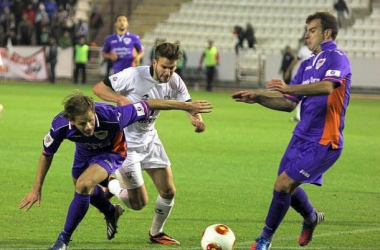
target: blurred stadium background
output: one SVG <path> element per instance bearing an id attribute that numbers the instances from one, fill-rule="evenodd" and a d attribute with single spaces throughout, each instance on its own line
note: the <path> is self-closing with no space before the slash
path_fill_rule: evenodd
<path id="1" fill-rule="evenodd" d="M 104 78 L 106 65 L 101 57 L 101 50 L 106 36 L 114 32 L 114 17 L 120 13 L 127 14 L 129 21 L 129 31 L 139 35 L 145 50 L 145 55 L 141 64 L 150 64 L 149 53 L 157 39 L 173 42 L 179 40 L 188 57 L 187 66 L 184 70 L 184 80 L 191 87 L 203 87 L 206 73 L 198 68 L 200 56 L 209 39 L 213 39 L 221 55 L 221 59 L 215 84 L 215 88 L 261 88 L 268 79 L 280 76 L 278 72 L 281 62 L 282 52 L 287 45 L 291 46 L 295 54 L 301 45 L 300 40 L 304 32 L 305 20 L 308 15 L 317 11 L 329 11 L 337 15 L 333 7 L 335 0 L 203 0 L 76 0 L 47 0 L 62 5 L 67 12 L 65 23 L 71 33 L 74 45 L 77 33 L 84 32 L 91 49 L 91 56 L 88 66 L 88 83 L 93 84 Z M 353 70 L 352 85 L 353 92 L 370 93 L 380 93 L 380 0 L 346 0 L 350 10 L 339 32 L 337 40 L 338 46 L 347 52 L 351 61 Z M 244 27 L 248 22 L 253 25 L 258 43 L 255 50 L 247 49 L 247 44 L 238 57 L 235 53 L 235 45 L 238 39 L 233 34 L 233 28 L 237 25 Z M 58 80 L 71 82 L 73 69 L 72 54 L 73 49 L 70 45 L 68 48 L 60 48 L 57 69 Z M 26 57 L 36 52 L 43 46 L 32 39 L 31 46 L 20 45 L 16 43 L 11 46 L 11 50 Z M 36 5 L 39 1 L 7 1 L 14 12 L 16 21 L 20 20 L 29 3 Z M 103 19 L 103 25 L 98 29 L 94 29 L 90 24 L 93 13 L 97 13 Z M 8 40 L 6 44 L 0 44 L 4 48 L 1 52 L 4 58 L 10 55 L 10 45 Z M 51 34 L 57 33 L 52 17 L 49 28 Z M 59 29 L 60 36 L 64 29 Z"/>

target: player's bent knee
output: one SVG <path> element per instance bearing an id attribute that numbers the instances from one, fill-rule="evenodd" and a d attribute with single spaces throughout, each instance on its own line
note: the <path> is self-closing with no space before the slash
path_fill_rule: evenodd
<path id="1" fill-rule="evenodd" d="M 78 194 L 90 194 L 90 193 L 94 186 L 92 182 L 93 181 L 81 180 L 80 179 L 76 182 L 75 189 Z"/>
<path id="2" fill-rule="evenodd" d="M 176 189 L 173 187 L 167 190 L 160 190 L 159 193 L 160 196 L 165 199 L 173 199 L 176 193 Z"/>

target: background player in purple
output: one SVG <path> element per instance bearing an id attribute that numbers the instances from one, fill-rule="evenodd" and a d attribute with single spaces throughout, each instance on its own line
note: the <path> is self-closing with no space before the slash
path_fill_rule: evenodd
<path id="1" fill-rule="evenodd" d="M 194 114 L 206 112 L 211 112 L 212 106 L 206 101 L 183 102 L 167 100 L 155 100 L 145 101 L 118 107 L 103 103 L 96 103 L 89 97 L 80 92 L 75 92 L 64 100 L 64 110 L 54 118 L 49 132 L 43 140 L 43 151 L 38 164 L 38 168 L 33 188 L 20 203 L 19 209 L 26 207 L 28 211 L 36 202 L 40 205 L 42 188 L 45 177 L 51 165 L 54 156 L 63 140 L 67 139 L 76 143 L 76 148 L 72 170 L 72 175 L 75 187 L 74 197 L 70 205 L 64 227 L 55 243 L 49 250 L 63 250 L 68 249 L 68 244 L 74 231 L 86 214 L 90 204 L 94 206 L 105 215 L 107 230 L 107 237 L 110 241 L 117 233 L 117 222 L 124 210 L 121 205 L 113 205 L 106 197 L 102 189 L 98 184 L 105 186 L 108 184 L 108 177 L 117 170 L 125 159 L 126 145 L 123 129 L 132 123 L 149 118 L 149 111 L 157 109 L 174 109 L 185 110 Z"/>
<path id="2" fill-rule="evenodd" d="M 144 50 L 138 35 L 130 33 L 128 30 L 129 22 L 128 24 L 127 16 L 123 14 L 119 14 L 115 20 L 116 33 L 111 35 L 107 36 L 102 52 L 103 58 L 107 60 L 111 60 L 113 65 L 113 69 L 114 73 L 119 72 L 129 67 L 137 66 L 137 64 L 141 59 L 144 55 Z"/>
<path id="3" fill-rule="evenodd" d="M 340 157 L 343 147 L 343 133 L 346 109 L 349 102 L 351 79 L 351 68 L 350 63 L 345 53 L 339 49 L 334 41 L 338 33 L 338 24 L 336 18 L 328 12 L 318 12 L 306 18 L 307 28 L 305 36 L 308 48 L 312 51 L 314 55 L 301 63 L 296 75 L 288 86 L 282 79 L 272 79 L 267 84 L 268 90 L 278 91 L 284 95 L 283 97 L 272 97 L 248 90 L 235 92 L 232 96 L 237 102 L 256 103 L 271 109 L 290 112 L 295 108 L 298 102 L 302 100 L 301 109 L 301 120 L 294 129 L 293 136 L 279 166 L 278 176 L 274 186 L 273 196 L 263 230 L 252 246 L 250 250 L 266 250 L 270 248 L 273 235 L 285 216 L 290 206 L 304 218 L 298 242 L 300 246 L 306 246 L 312 239 L 315 227 L 324 220 L 324 213 L 316 211 L 309 201 L 307 195 L 300 185 L 306 183 L 322 186 L 322 176 Z"/>

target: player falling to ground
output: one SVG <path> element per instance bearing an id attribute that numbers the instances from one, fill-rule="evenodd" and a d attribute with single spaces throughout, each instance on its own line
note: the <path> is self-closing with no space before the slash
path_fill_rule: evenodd
<path id="1" fill-rule="evenodd" d="M 334 41 L 338 32 L 338 24 L 336 18 L 328 12 L 318 12 L 306 18 L 307 30 L 305 36 L 308 48 L 314 53 L 312 57 L 302 62 L 290 85 L 286 85 L 282 79 L 272 79 L 267 84 L 267 89 L 271 91 L 279 91 L 284 97 L 269 97 L 250 90 L 235 92 L 232 96 L 237 102 L 257 103 L 265 107 L 276 110 L 290 112 L 295 108 L 297 103 L 302 100 L 301 113 L 302 120 L 296 126 L 291 140 L 279 166 L 278 176 L 274 186 L 273 196 L 263 230 L 252 246 L 250 250 L 269 250 L 273 235 L 285 216 L 290 206 L 304 218 L 301 233 L 298 240 L 300 246 L 306 246 L 312 239 L 316 226 L 324 220 L 324 214 L 313 207 L 308 198 L 306 193 L 299 185 L 307 183 L 322 186 L 322 176 L 340 157 L 343 147 L 343 130 L 345 123 L 345 114 L 349 102 L 351 79 L 351 68 L 350 63 L 345 53 L 339 49 Z"/>
<path id="2" fill-rule="evenodd" d="M 110 241 L 117 233 L 117 223 L 124 210 L 121 205 L 112 205 L 99 185 L 108 185 L 108 178 L 122 163 L 125 159 L 126 145 L 123 129 L 132 123 L 148 119 L 150 113 L 157 109 L 176 109 L 185 110 L 195 115 L 199 112 L 211 112 L 212 107 L 207 101 L 183 102 L 160 100 L 143 101 L 133 104 L 117 107 L 103 103 L 94 103 L 91 97 L 86 96 L 79 92 L 75 92 L 64 100 L 64 110 L 53 119 L 50 130 L 43 140 L 43 151 L 38 164 L 38 168 L 33 188 L 20 203 L 19 209 L 26 207 L 27 211 L 37 202 L 40 206 L 42 188 L 45 177 L 51 165 L 54 156 L 63 140 L 66 139 L 75 142 L 76 148 L 72 170 L 72 175 L 75 187 L 74 197 L 69 207 L 65 224 L 55 243 L 49 250 L 66 250 L 73 233 L 86 214 L 90 204 L 94 206 L 105 215 L 107 236 Z"/>
<path id="3" fill-rule="evenodd" d="M 109 185 L 110 191 L 114 194 L 129 208 L 140 211 L 148 202 L 148 196 L 141 170 L 146 171 L 154 183 L 158 191 L 153 221 L 149 233 L 149 237 L 152 242 L 162 244 L 180 244 L 177 240 L 170 237 L 163 231 L 164 225 L 173 207 L 176 190 L 174 186 L 170 161 L 160 140 L 154 125 L 159 114 L 158 110 L 150 113 L 149 119 L 129 126 L 125 129 L 126 139 L 128 143 L 127 159 L 116 173 L 118 180 L 111 181 Z M 177 62 L 181 55 L 179 45 L 171 43 L 160 43 L 155 50 L 155 56 L 151 66 L 141 66 L 130 68 L 111 76 L 95 85 L 93 90 L 96 95 L 105 100 L 123 104 L 153 99 L 173 99 L 181 101 L 190 101 L 191 97 L 184 82 L 175 71 Z M 195 128 L 195 132 L 202 132 L 206 129 L 201 116 L 188 114 L 191 123 Z"/>

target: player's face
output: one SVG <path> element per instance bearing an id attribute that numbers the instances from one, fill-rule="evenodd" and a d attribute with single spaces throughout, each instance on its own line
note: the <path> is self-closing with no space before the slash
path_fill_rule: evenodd
<path id="1" fill-rule="evenodd" d="M 161 83 L 165 83 L 169 81 L 175 70 L 177 65 L 177 60 L 170 60 L 166 58 L 162 58 L 161 56 L 158 61 L 155 59 L 153 59 L 153 65 L 154 73 L 153 78 Z"/>
<path id="2" fill-rule="evenodd" d="M 305 37 L 308 48 L 316 54 L 318 54 L 321 50 L 320 44 L 324 41 L 325 41 L 325 36 L 322 30 L 321 20 L 319 19 L 313 19 L 307 26 Z"/>
<path id="3" fill-rule="evenodd" d="M 87 137 L 89 137 L 93 135 L 94 134 L 95 124 L 95 115 L 93 111 L 91 110 L 89 110 L 86 114 L 82 115 L 78 115 L 74 117 L 74 121 L 71 121 L 72 124 L 76 126 L 76 128 L 80 131 Z"/>
<path id="4" fill-rule="evenodd" d="M 117 18 L 115 25 L 117 32 L 125 32 L 128 28 L 129 24 L 127 18 L 125 16 L 121 16 Z"/>

